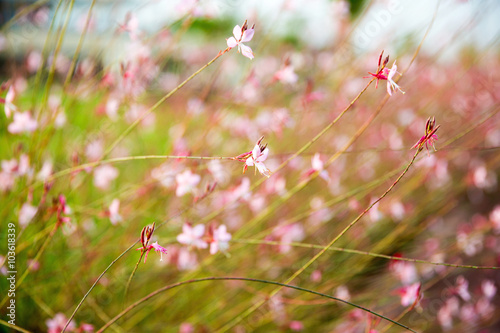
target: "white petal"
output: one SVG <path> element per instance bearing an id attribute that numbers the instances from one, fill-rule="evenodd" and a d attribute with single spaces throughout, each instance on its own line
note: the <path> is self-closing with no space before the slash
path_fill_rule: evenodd
<path id="1" fill-rule="evenodd" d="M 201 224 L 197 224 L 193 229 L 193 234 L 196 238 L 200 238 L 204 234 L 205 230 L 205 225 Z"/>
<path id="2" fill-rule="evenodd" d="M 258 159 L 256 161 L 258 162 L 262 162 L 266 160 L 268 156 L 269 150 L 269 148 L 266 148 L 260 155 Z"/>
<path id="3" fill-rule="evenodd" d="M 241 38 L 241 27 L 238 25 L 236 25 L 233 29 L 233 34 L 237 41 L 239 41 Z"/>
<path id="4" fill-rule="evenodd" d="M 245 42 L 249 42 L 253 37 L 254 33 L 254 29 L 248 29 L 243 33 L 242 40 L 240 41 Z"/>
<path id="5" fill-rule="evenodd" d="M 234 37 L 231 37 L 227 39 L 227 46 L 231 48 L 235 47 L 238 44 Z"/>
<path id="6" fill-rule="evenodd" d="M 251 48 L 240 43 L 239 46 L 240 48 L 241 46 L 241 51 L 242 55 L 250 59 L 253 59 L 254 57 L 254 55 Z"/>

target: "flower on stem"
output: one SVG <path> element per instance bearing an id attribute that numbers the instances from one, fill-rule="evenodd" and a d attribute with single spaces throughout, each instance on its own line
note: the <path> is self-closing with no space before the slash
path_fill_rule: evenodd
<path id="1" fill-rule="evenodd" d="M 436 149 L 434 145 L 434 141 L 438 139 L 436 134 L 435 134 L 438 129 L 439 129 L 440 125 L 435 126 L 435 117 L 429 118 L 431 117 L 429 117 L 426 123 L 426 128 L 425 133 L 411 149 L 416 148 L 420 151 L 424 149 L 424 144 L 429 156 L 429 146 L 430 144 L 433 148 L 435 152 L 437 150 Z"/>
<path id="2" fill-rule="evenodd" d="M 246 19 L 242 27 L 238 25 L 234 26 L 233 33 L 234 37 L 227 38 L 227 45 L 230 49 L 238 46 L 238 51 L 244 56 L 250 59 L 254 59 L 254 55 L 251 48 L 243 44 L 245 42 L 249 42 L 253 38 L 255 23 L 249 30 L 248 25 Z"/>
<path id="3" fill-rule="evenodd" d="M 154 249 L 155 251 L 160 253 L 160 261 L 162 261 L 162 255 L 163 253 L 167 254 L 167 250 L 156 242 L 150 245 L 149 246 L 149 241 L 150 241 L 155 229 L 155 222 L 151 227 L 149 226 L 145 226 L 142 230 L 140 240 L 141 238 L 142 247 L 135 250 L 140 250 L 141 254 L 145 254 L 145 258 L 144 262 L 146 262 L 149 252 Z"/>
<path id="4" fill-rule="evenodd" d="M 365 78 L 373 77 L 377 79 L 376 88 L 378 88 L 378 84 L 379 80 L 387 80 L 387 90 L 388 94 L 392 96 L 392 90 L 399 90 L 402 94 L 406 93 L 397 85 L 393 79 L 394 75 L 397 74 L 401 75 L 401 73 L 397 72 L 396 60 L 393 64 L 392 68 L 389 70 L 386 66 L 389 61 L 389 56 L 386 57 L 382 64 L 383 50 L 379 57 L 378 65 L 376 73 L 367 72 L 371 75 L 363 77 Z"/>
<path id="5" fill-rule="evenodd" d="M 234 159 L 245 163 L 243 174 L 247 170 L 248 166 L 255 166 L 258 171 L 263 175 L 267 177 L 270 177 L 272 173 L 265 165 L 263 162 L 266 160 L 269 153 L 269 148 L 268 150 L 267 145 L 260 145 L 264 137 L 262 136 L 257 142 L 254 148 L 251 152 L 247 152 L 237 156 L 232 159 Z"/>
<path id="6" fill-rule="evenodd" d="M 396 61 L 395 61 L 387 76 L 387 90 L 388 94 L 392 96 L 392 90 L 398 90 L 402 93 L 405 94 L 405 93 L 393 80 L 393 78 L 396 73 L 400 75 L 401 75 L 397 70 Z"/>

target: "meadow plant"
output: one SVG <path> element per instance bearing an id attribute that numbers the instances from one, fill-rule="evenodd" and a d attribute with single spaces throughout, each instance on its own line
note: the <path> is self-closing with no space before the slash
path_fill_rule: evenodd
<path id="1" fill-rule="evenodd" d="M 103 27 L 103 9 L 96 0 L 85 4 L 86 14 L 75 13 L 75 1 L 38 1 L 17 11 L 1 30 L 2 81 L 0 99 L 4 111 L 0 116 L 0 278 L 0 331 L 39 332 L 362 332 L 494 332 L 500 324 L 499 274 L 500 262 L 500 191 L 498 187 L 500 134 L 500 61 L 497 37 L 485 46 L 467 47 L 459 41 L 476 23 L 473 19 L 439 45 L 433 23 L 441 21 L 440 10 L 410 38 L 371 36 L 378 48 L 359 50 L 351 38 L 370 16 L 372 6 L 379 6 L 368 26 L 379 26 L 401 11 L 380 9 L 385 1 L 371 1 L 359 12 L 354 1 L 325 2 L 339 34 L 319 48 L 308 31 L 285 18 L 304 14 L 292 1 L 275 10 L 275 21 L 256 11 L 241 25 L 209 2 L 187 1 L 174 7 L 171 20 L 152 32 L 141 9 L 120 13 Z M 376 89 L 380 80 L 387 82 L 386 93 Z M 160 256 L 146 260 L 152 250 Z M 377 62 L 377 70 L 364 76 Z"/>

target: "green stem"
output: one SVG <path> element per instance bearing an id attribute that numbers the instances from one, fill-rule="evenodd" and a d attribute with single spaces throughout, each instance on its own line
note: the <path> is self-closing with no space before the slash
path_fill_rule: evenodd
<path id="1" fill-rule="evenodd" d="M 393 256 L 370 252 L 344 248 L 335 247 L 331 247 L 327 250 L 332 251 L 363 255 L 392 260 L 434 265 L 439 266 L 444 266 L 456 268 L 478 269 L 491 270 L 498 270 L 500 267 L 496 266 L 489 266 L 467 265 L 456 264 L 440 262 L 435 262 L 411 258 Z M 322 249 L 325 247 L 321 245 L 297 242 L 283 242 L 266 240 L 250 239 L 233 239 L 232 242 L 245 244 L 272 245 L 277 246 L 286 245 L 296 247 L 315 249 Z"/>
<path id="2" fill-rule="evenodd" d="M 101 333 L 131 310 L 155 296 L 171 289 L 184 285 L 206 281 L 218 281 L 222 280 L 229 281 L 244 281 L 261 283 L 280 286 L 280 288 L 289 288 L 305 292 L 327 298 L 353 306 L 380 318 L 386 320 L 411 332 L 416 332 L 407 326 L 371 310 L 362 306 L 355 304 L 339 298 L 318 292 L 304 288 L 296 286 L 278 282 L 254 278 L 234 277 L 209 277 L 203 278 L 193 279 L 177 283 L 160 288 L 135 302 L 121 312 L 97 331 L 97 333 Z"/>

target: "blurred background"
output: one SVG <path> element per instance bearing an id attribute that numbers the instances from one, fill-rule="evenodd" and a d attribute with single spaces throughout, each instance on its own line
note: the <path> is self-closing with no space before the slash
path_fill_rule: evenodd
<path id="1" fill-rule="evenodd" d="M 297 0 L 282 1 L 62 0 L 4 0 L 0 2 L 0 74 L 1 78 L 0 147 L 0 316 L 6 320 L 6 222 L 16 222 L 17 326 L 30 332 L 60 332 L 82 298 L 107 267 L 119 257 L 98 282 L 72 320 L 68 332 L 97 332 L 129 304 L 162 287 L 195 278 L 233 276 L 283 282 L 304 268 L 290 283 L 361 305 L 420 332 L 500 332 L 500 190 L 497 183 L 500 172 L 500 5 L 499 1 Z M 240 281 L 213 281 L 187 285 L 156 295 L 110 326 L 109 332 L 371 332 L 401 332 L 406 330 L 365 311 L 318 296 L 284 288 L 274 295 L 276 286 Z M 262 135 L 270 151 L 264 163 L 273 173 L 269 179 L 250 167 L 242 174 L 245 163 L 231 158 L 251 151 Z M 250 61 L 234 48 L 223 54 L 235 25 L 256 24 L 253 38 L 245 43 L 256 56 Z M 157 224 L 152 240 L 166 249 L 161 258 L 152 252 L 144 262 L 137 241 L 145 225 Z M 426 121 L 434 116 L 439 129 L 434 149 L 429 143 L 413 162 L 414 144 L 426 133 Z M 345 234 L 340 233 L 392 185 L 409 164 L 409 169 L 393 189 Z M 379 81 L 370 84 L 382 54 L 391 56 Z M 395 66 L 398 89 L 389 90 L 387 69 Z M 340 234 L 332 248 L 308 266 L 309 260 Z M 12 330 L 0 320 L 0 332 Z"/>

